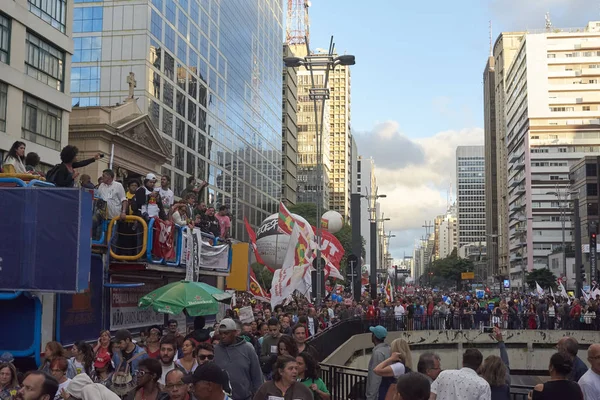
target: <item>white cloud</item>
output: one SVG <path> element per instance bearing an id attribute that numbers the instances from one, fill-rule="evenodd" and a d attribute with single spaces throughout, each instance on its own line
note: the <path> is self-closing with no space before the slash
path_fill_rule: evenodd
<path id="1" fill-rule="evenodd" d="M 501 27 L 506 30 L 518 30 L 544 28 L 545 24 L 545 13 L 550 12 L 551 18 L 553 25 L 558 28 L 579 27 L 586 25 L 589 20 L 600 19 L 598 16 L 599 6 L 596 1 L 588 0 L 492 0 L 489 2 L 490 12 L 495 22 L 498 22 Z"/>
<path id="2" fill-rule="evenodd" d="M 448 192 L 451 186 L 455 191 L 455 157 L 456 147 L 460 145 L 483 145 L 483 129 L 473 128 L 456 131 L 444 131 L 427 138 L 412 139 L 405 137 L 405 148 L 395 148 L 397 155 L 395 165 L 386 160 L 383 167 L 380 163 L 380 158 L 377 149 L 390 148 L 394 142 L 394 135 L 383 135 L 379 133 L 382 126 L 386 128 L 399 125 L 395 122 L 390 121 L 375 127 L 374 132 L 357 136 L 358 150 L 361 155 L 374 157 L 377 182 L 379 193 L 386 194 L 386 198 L 380 199 L 382 212 L 391 219 L 386 225 L 386 230 L 391 230 L 396 235 L 391 244 L 393 256 L 397 258 L 403 255 L 393 252 L 412 248 L 413 241 L 426 233 L 422 226 L 425 221 L 431 221 L 446 210 Z M 403 163 L 399 156 L 406 153 L 406 149 L 419 149 L 423 152 L 422 163 Z M 379 142 L 376 146 L 372 144 L 375 140 Z M 386 158 L 391 153 L 385 152 Z"/>

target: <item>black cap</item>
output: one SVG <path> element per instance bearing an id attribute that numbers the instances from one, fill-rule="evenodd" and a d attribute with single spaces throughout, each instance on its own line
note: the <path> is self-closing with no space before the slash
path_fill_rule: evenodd
<path id="1" fill-rule="evenodd" d="M 182 378 L 182 381 L 187 384 L 194 384 L 200 381 L 203 381 L 215 383 L 225 388 L 229 386 L 228 377 L 226 373 L 213 362 L 208 362 L 197 367 L 193 374 L 187 375 Z"/>
<path id="2" fill-rule="evenodd" d="M 117 343 L 121 341 L 123 341 L 127 339 L 132 339 L 132 335 L 131 334 L 128 330 L 124 329 L 120 329 L 122 330 L 118 330 L 115 335 L 115 339 Z"/>

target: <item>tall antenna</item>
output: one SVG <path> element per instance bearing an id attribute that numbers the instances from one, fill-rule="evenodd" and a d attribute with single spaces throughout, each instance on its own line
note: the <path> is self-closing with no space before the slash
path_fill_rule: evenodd
<path id="1" fill-rule="evenodd" d="M 490 19 L 489 24 L 489 43 L 490 57 L 494 56 L 493 55 L 493 35 L 492 26 L 492 22 Z"/>
<path id="2" fill-rule="evenodd" d="M 547 12 L 545 15 L 545 26 L 547 31 L 550 31 L 552 28 L 552 24 L 550 16 L 550 12 Z"/>
<path id="3" fill-rule="evenodd" d="M 291 45 L 305 45 L 309 40 L 309 18 L 308 9 L 311 5 L 309 0 L 288 0 L 286 28 L 286 44 Z"/>

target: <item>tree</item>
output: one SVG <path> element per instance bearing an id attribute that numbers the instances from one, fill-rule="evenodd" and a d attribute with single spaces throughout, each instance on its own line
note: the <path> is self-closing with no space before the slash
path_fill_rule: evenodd
<path id="1" fill-rule="evenodd" d="M 270 272 L 266 267 L 259 263 L 253 263 L 251 266 L 259 283 L 266 291 L 270 290 L 273 277 L 273 273 Z"/>
<path id="2" fill-rule="evenodd" d="M 530 289 L 534 289 L 536 286 L 536 282 L 544 289 L 550 287 L 554 290 L 558 289 L 557 288 L 556 278 L 552 272 L 545 268 L 540 269 L 536 269 L 531 272 L 526 274 L 526 282 Z"/>
<path id="3" fill-rule="evenodd" d="M 459 287 L 462 279 L 461 275 L 463 272 L 474 271 L 474 266 L 471 260 L 459 258 L 455 249 L 448 257 L 434 261 L 429 267 L 425 269 L 425 273 L 421 280 L 422 284 L 428 284 L 431 280 L 431 285 L 444 288 Z"/>
<path id="4" fill-rule="evenodd" d="M 347 267 L 347 256 L 352 254 L 352 230 L 349 224 L 345 223 L 341 230 L 333 235 L 340 241 L 340 243 L 344 250 L 344 255 L 340 263 L 340 271 L 343 275 Z M 312 203 L 300 203 L 288 207 L 288 209 L 291 213 L 299 215 L 308 221 L 311 225 L 316 226 L 317 218 L 316 205 Z M 364 257 L 366 253 L 365 246 L 365 240 L 361 236 L 361 256 Z"/>

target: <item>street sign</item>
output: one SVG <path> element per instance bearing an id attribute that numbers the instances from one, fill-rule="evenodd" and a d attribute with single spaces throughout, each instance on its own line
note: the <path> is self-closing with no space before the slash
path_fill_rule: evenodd
<path id="1" fill-rule="evenodd" d="M 474 273 L 475 272 L 465 272 L 461 273 L 461 279 L 464 280 L 471 280 L 475 278 Z"/>

